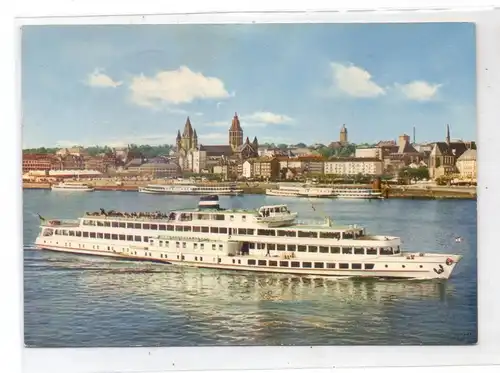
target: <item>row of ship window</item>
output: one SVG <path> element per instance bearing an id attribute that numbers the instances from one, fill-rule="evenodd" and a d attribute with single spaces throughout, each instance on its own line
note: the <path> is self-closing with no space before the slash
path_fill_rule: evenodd
<path id="1" fill-rule="evenodd" d="M 338 264 L 338 269 L 348 269 L 359 270 L 363 269 L 363 265 L 360 263 L 351 263 L 349 269 L 349 263 L 335 263 L 313 262 L 286 261 L 270 260 L 266 260 L 248 259 L 246 263 L 250 266 L 261 266 L 301 268 L 330 269 L 337 269 L 336 265 Z M 370 270 L 374 268 L 374 263 L 364 263 L 364 270 Z M 122 248 L 122 252 L 126 252 L 137 256 L 137 251 L 132 251 L 128 248 Z M 144 251 L 144 256 L 148 257 L 152 257 L 152 253 Z M 160 258 L 168 259 L 167 254 L 160 253 Z M 177 255 L 177 259 L 185 260 L 185 255 Z M 203 257 L 195 256 L 195 261 L 203 261 Z M 92 249 L 100 249 L 99 245 L 93 245 Z M 79 248 L 85 248 L 85 245 L 78 244 Z M 65 243 L 65 246 L 71 247 L 71 243 Z M 112 251 L 111 247 L 107 246 L 107 251 Z M 236 259 L 232 259 L 232 263 L 236 265 Z M 241 260 L 237 258 L 237 263 L 241 265 Z M 221 258 L 218 258 L 216 262 L 221 263 Z M 419 268 L 423 268 L 423 266 L 419 264 Z M 384 268 L 388 268 L 387 263 Z M 402 265 L 402 269 L 407 266 Z"/>
<path id="2" fill-rule="evenodd" d="M 378 248 L 372 247 L 349 247 L 327 246 L 285 244 L 259 243 L 249 243 L 249 249 L 262 249 L 295 252 L 302 252 L 330 254 L 380 255 L 392 255 L 400 252 L 399 246 L 395 248 L 389 247 L 382 247 Z M 150 237 L 144 236 L 90 232 L 85 232 L 68 230 L 56 230 L 56 234 L 61 234 L 65 236 L 72 236 L 88 238 L 105 239 L 139 242 L 150 242 Z M 159 241 L 159 247 L 169 247 L 168 241 Z M 180 242 L 176 242 L 176 248 L 180 248 Z M 182 248 L 186 248 L 186 242 L 182 242 Z M 204 244 L 200 243 L 200 249 L 204 249 Z M 212 249 L 215 250 L 215 244 L 212 244 Z M 219 245 L 219 250 L 222 250 L 222 245 Z M 196 249 L 198 248 L 197 243 L 194 243 Z"/>
<path id="3" fill-rule="evenodd" d="M 286 267 L 299 268 L 331 269 L 335 269 L 337 263 L 311 262 L 286 261 L 268 260 L 260 260 L 248 259 L 248 265 L 253 266 L 255 265 L 260 266 Z M 363 269 L 363 266 L 361 263 L 351 263 L 351 269 Z M 338 269 L 349 269 L 349 263 L 338 263 Z M 374 263 L 365 263 L 364 268 L 369 270 L 374 268 Z"/>
<path id="4" fill-rule="evenodd" d="M 199 244 L 195 242 L 193 245 L 194 250 L 196 250 L 199 248 L 202 250 L 206 249 L 205 248 L 205 244 L 203 243 L 199 243 Z M 187 247 L 187 243 L 185 242 L 181 242 L 177 241 L 176 243 L 175 241 L 175 248 L 181 248 L 181 244 L 183 249 Z M 169 246 L 169 241 L 161 241 L 160 239 L 159 243 L 159 247 L 163 247 L 168 248 Z M 223 245 L 218 243 L 218 247 L 219 251 L 223 251 Z M 211 244 L 211 245 L 212 250 L 216 250 L 217 248 L 217 244 Z M 150 241 L 151 244 L 153 244 L 153 241 Z M 210 244 L 206 244 L 209 245 L 210 245 Z"/>
<path id="5" fill-rule="evenodd" d="M 230 231 L 231 228 L 221 227 L 193 226 L 166 224 L 161 224 L 122 222 L 93 220 L 84 220 L 83 225 L 92 226 L 98 226 L 118 228 L 168 231 L 187 232 L 194 232 L 226 234 L 251 235 L 267 236 L 290 237 L 315 238 L 338 239 L 353 239 L 356 235 L 352 232 L 324 232 L 278 229 L 260 229 L 234 228 Z M 358 235 L 362 234 L 361 230 Z"/>
<path id="6" fill-rule="evenodd" d="M 378 248 L 372 247 L 348 247 L 328 246 L 306 245 L 285 244 L 257 243 L 249 243 L 249 249 L 262 249 L 282 251 L 301 252 L 332 254 L 341 254 L 372 255 L 389 255 L 396 254 L 400 252 L 399 246 L 394 248 L 390 247 L 382 247 Z"/>

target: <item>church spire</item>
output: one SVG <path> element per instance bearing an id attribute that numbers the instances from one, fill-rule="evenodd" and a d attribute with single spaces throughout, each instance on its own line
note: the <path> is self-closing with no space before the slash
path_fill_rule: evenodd
<path id="1" fill-rule="evenodd" d="M 183 133 L 183 137 L 192 137 L 193 135 L 193 129 L 190 120 L 189 116 L 188 116 L 186 121 Z"/>
<path id="2" fill-rule="evenodd" d="M 180 131 L 179 129 L 177 134 L 176 141 L 176 145 L 177 151 L 181 151 L 180 150 L 182 147 L 182 140 Z"/>
<path id="3" fill-rule="evenodd" d="M 192 143 L 192 147 L 193 149 L 197 149 L 198 147 L 198 138 L 196 130 L 194 130 L 193 133 Z"/>
<path id="4" fill-rule="evenodd" d="M 241 128 L 239 119 L 237 113 L 235 112 L 230 129 L 232 131 L 239 131 L 243 130 Z"/>
<path id="5" fill-rule="evenodd" d="M 446 143 L 449 144 L 450 144 L 450 129 L 449 124 L 447 124 L 446 139 Z"/>
<path id="6" fill-rule="evenodd" d="M 243 133 L 237 113 L 235 112 L 229 131 L 229 144 L 232 148 L 234 152 L 235 151 L 243 144 Z"/>

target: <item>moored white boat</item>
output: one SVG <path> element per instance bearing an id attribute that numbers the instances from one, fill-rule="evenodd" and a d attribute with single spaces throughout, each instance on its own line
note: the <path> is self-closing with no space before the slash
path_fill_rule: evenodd
<path id="1" fill-rule="evenodd" d="M 219 206 L 218 199 L 214 198 L 209 203 L 195 208 L 172 211 L 168 213 L 121 213 L 113 211 L 104 211 L 88 214 L 76 221 L 44 220 L 35 244 L 39 249 L 140 260 L 147 260 L 186 266 L 247 271 L 313 275 L 318 276 L 349 276 L 429 279 L 434 278 L 446 279 L 450 277 L 456 265 L 461 260 L 461 255 L 428 253 L 403 253 L 400 237 L 367 234 L 364 228 L 353 225 L 335 227 L 329 219 L 320 224 L 297 224 L 297 213 L 290 211 L 286 205 L 268 205 L 254 210 L 224 209 Z"/>
<path id="2" fill-rule="evenodd" d="M 379 191 L 375 191 L 370 188 L 348 187 L 338 188 L 340 187 L 333 187 L 333 195 L 335 198 L 348 199 L 383 199 L 383 194 Z"/>
<path id="3" fill-rule="evenodd" d="M 160 184 L 151 184 L 143 187 L 139 187 L 138 191 L 142 193 L 157 194 L 175 194 L 198 195 L 209 195 L 213 194 L 222 195 L 239 195 L 243 193 L 243 189 L 238 189 L 234 184 L 226 185 L 202 186 L 183 184 L 168 184 L 164 185 Z"/>
<path id="4" fill-rule="evenodd" d="M 87 192 L 91 192 L 95 190 L 92 186 L 90 186 L 87 184 L 79 182 L 60 182 L 62 183 L 55 184 L 51 186 L 51 190 L 56 191 L 74 191 Z"/>
<path id="5" fill-rule="evenodd" d="M 266 189 L 266 195 L 274 196 L 287 197 L 299 197 L 322 198 L 334 197 L 333 189 L 326 187 L 318 187 L 308 186 L 280 185 L 278 188 Z"/>

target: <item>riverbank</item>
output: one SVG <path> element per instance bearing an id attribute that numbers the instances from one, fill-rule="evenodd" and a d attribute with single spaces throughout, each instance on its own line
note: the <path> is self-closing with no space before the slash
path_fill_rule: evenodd
<path id="1" fill-rule="evenodd" d="M 472 192 L 456 190 L 451 191 L 449 190 L 425 190 L 419 189 L 397 190 L 392 189 L 387 195 L 386 198 L 413 199 L 421 199 L 425 200 L 434 199 L 447 199 L 476 200 L 477 196 L 475 192 Z"/>
<path id="2" fill-rule="evenodd" d="M 383 191 L 383 195 L 387 198 L 414 199 L 466 199 L 473 200 L 477 199 L 476 188 L 444 187 L 433 187 L 421 188 L 401 186 L 387 188 Z M 99 180 L 88 183 L 93 186 L 96 191 L 112 191 L 137 192 L 139 187 L 149 183 L 138 181 L 134 181 L 121 185 L 107 181 L 103 181 Z M 244 194 L 265 194 L 266 189 L 275 187 L 275 184 L 268 184 L 261 183 L 252 185 L 242 184 L 237 186 L 243 190 Z M 51 185 L 48 183 L 23 183 L 23 189 L 50 189 Z M 368 185 L 358 186 L 359 187 L 369 187 Z"/>

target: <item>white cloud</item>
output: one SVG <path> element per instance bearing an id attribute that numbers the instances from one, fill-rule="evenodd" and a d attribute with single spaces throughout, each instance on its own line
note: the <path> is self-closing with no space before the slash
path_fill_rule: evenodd
<path id="1" fill-rule="evenodd" d="M 270 125 L 287 125 L 292 124 L 294 120 L 290 117 L 285 115 L 268 112 L 255 112 L 252 114 L 239 116 L 242 127 L 266 127 Z M 204 124 L 205 126 L 214 127 L 225 127 L 229 129 L 231 125 L 232 119 L 209 122 Z"/>
<path id="2" fill-rule="evenodd" d="M 175 114 L 183 115 L 187 115 L 189 114 L 187 110 L 175 108 L 166 107 L 165 110 L 170 113 Z"/>
<path id="3" fill-rule="evenodd" d="M 206 77 L 202 73 L 193 71 L 185 66 L 181 66 L 178 70 L 162 71 L 152 77 L 148 77 L 143 75 L 133 77 L 132 81 L 129 87 L 132 93 L 132 101 L 141 106 L 155 107 L 159 103 L 166 103 L 175 104 L 189 103 L 197 99 L 220 99 L 227 98 L 232 96 L 225 88 L 223 81 L 215 77 Z"/>
<path id="4" fill-rule="evenodd" d="M 352 64 L 348 65 L 344 65 L 339 63 L 332 63 L 330 64 L 332 71 L 333 87 L 335 90 L 353 97 L 368 98 L 387 94 L 384 88 L 383 88 L 373 81 L 370 73 L 362 68 L 356 66 Z"/>
<path id="5" fill-rule="evenodd" d="M 111 87 L 115 88 L 121 85 L 122 85 L 123 82 L 119 81 L 115 81 L 110 77 L 107 75 L 103 73 L 101 69 L 95 69 L 92 73 L 88 74 L 86 84 L 90 86 L 97 87 Z"/>
<path id="6" fill-rule="evenodd" d="M 210 122 L 205 124 L 206 126 L 213 127 L 227 127 L 229 130 L 229 128 L 231 125 L 231 121 L 213 121 L 215 122 Z"/>
<path id="7" fill-rule="evenodd" d="M 273 112 L 254 112 L 253 114 L 246 116 L 242 116 L 241 119 L 242 120 L 250 122 L 269 124 L 284 124 L 292 122 L 294 120 L 290 117 L 285 115 L 272 113 Z"/>
<path id="8" fill-rule="evenodd" d="M 59 147 L 64 148 L 76 146 L 82 146 L 86 147 L 93 146 L 97 146 L 124 147 L 129 144 L 144 145 L 152 145 L 175 144 L 177 131 L 172 132 L 140 135 L 136 136 L 113 137 L 106 139 L 99 139 L 98 141 L 94 141 L 87 139 L 78 141 L 64 140 L 60 140 L 56 142 L 56 146 Z M 228 140 L 228 136 L 227 132 L 220 133 L 216 132 L 217 133 L 198 133 L 199 143 L 204 144 L 220 144 L 218 143 L 226 144 Z"/>
<path id="9" fill-rule="evenodd" d="M 400 84 L 396 83 L 395 86 L 398 90 L 410 100 L 423 101 L 427 101 L 435 98 L 438 93 L 439 89 L 442 85 L 429 83 L 425 81 L 413 81 L 407 84 Z"/>

